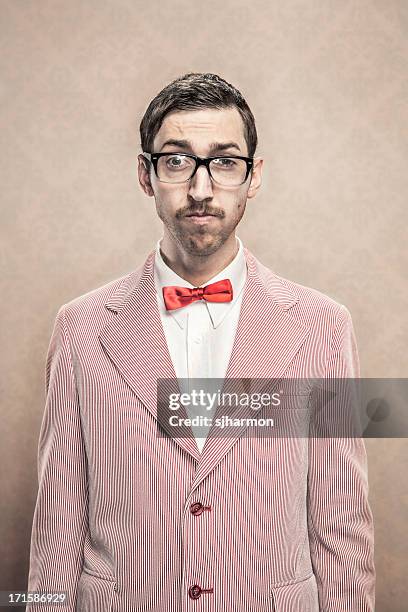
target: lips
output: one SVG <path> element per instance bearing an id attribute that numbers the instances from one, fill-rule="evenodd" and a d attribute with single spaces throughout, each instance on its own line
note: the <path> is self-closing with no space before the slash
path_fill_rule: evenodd
<path id="1" fill-rule="evenodd" d="M 185 215 L 189 217 L 194 216 L 198 217 L 215 216 L 209 213 L 192 213 L 187 215 Z"/>

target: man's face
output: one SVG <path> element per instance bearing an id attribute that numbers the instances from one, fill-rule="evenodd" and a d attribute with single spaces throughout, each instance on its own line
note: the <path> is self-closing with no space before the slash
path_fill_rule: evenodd
<path id="1" fill-rule="evenodd" d="M 187 182 L 178 184 L 163 183 L 158 180 L 153 169 L 148 177 L 139 155 L 139 179 L 142 187 L 147 195 L 154 195 L 158 215 L 162 221 L 169 238 L 176 242 L 179 248 L 190 255 L 207 256 L 217 251 L 233 233 L 244 213 L 247 197 L 253 197 L 260 185 L 260 176 L 262 160 L 258 159 L 254 165 L 253 175 L 249 174 L 246 183 L 236 187 L 226 187 L 213 182 L 204 166 L 198 168 L 193 178 Z M 153 152 L 190 153 L 201 157 L 237 155 L 249 156 L 243 130 L 243 122 L 237 108 L 207 109 L 173 112 L 166 116 L 154 140 Z M 194 216 L 194 213 L 205 213 L 205 217 Z"/>

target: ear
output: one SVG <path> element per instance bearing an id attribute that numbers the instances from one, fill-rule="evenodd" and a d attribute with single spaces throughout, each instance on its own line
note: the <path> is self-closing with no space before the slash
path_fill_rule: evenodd
<path id="1" fill-rule="evenodd" d="M 146 195 L 150 197 L 154 195 L 154 191 L 153 191 L 150 179 L 149 167 L 150 163 L 142 154 L 138 154 L 138 173 L 139 183 L 142 189 Z"/>
<path id="2" fill-rule="evenodd" d="M 247 198 L 251 198 L 255 196 L 261 186 L 262 178 L 263 159 L 259 157 L 258 158 L 254 158 L 254 162 L 253 166 L 251 179 L 249 188 L 247 194 Z"/>

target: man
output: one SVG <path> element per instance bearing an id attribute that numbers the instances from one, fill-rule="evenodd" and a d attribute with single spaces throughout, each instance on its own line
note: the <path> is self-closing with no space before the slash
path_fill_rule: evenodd
<path id="1" fill-rule="evenodd" d="M 249 198 L 256 196 L 261 184 L 262 158 L 254 158 L 257 142 L 254 118 L 240 92 L 216 75 L 190 73 L 171 83 L 151 101 L 141 123 L 142 152 L 138 159 L 139 182 L 145 194 L 155 200 L 157 212 L 163 223 L 163 237 L 140 268 L 59 308 L 46 365 L 47 399 L 39 443 L 39 489 L 32 530 L 29 591 L 67 592 L 69 612 L 149 611 L 363 612 L 374 611 L 373 521 L 369 506 L 365 447 L 361 438 L 310 438 L 237 435 L 158 436 L 158 380 L 179 378 L 268 379 L 359 377 L 359 362 L 350 311 L 327 296 L 278 276 L 259 262 L 234 234 Z M 26 610 L 62 609 L 45 603 Z"/>

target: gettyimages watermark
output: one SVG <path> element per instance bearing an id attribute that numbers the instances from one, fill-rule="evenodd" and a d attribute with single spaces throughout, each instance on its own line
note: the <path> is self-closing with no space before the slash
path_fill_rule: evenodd
<path id="1" fill-rule="evenodd" d="M 346 437 L 373 438 L 402 438 L 408 436 L 408 379 L 340 378 L 331 379 L 307 378 L 286 379 L 244 378 L 215 379 L 203 378 L 160 378 L 157 384 L 157 437 L 237 437 L 243 435 L 247 437 L 307 437 L 342 438 Z"/>

